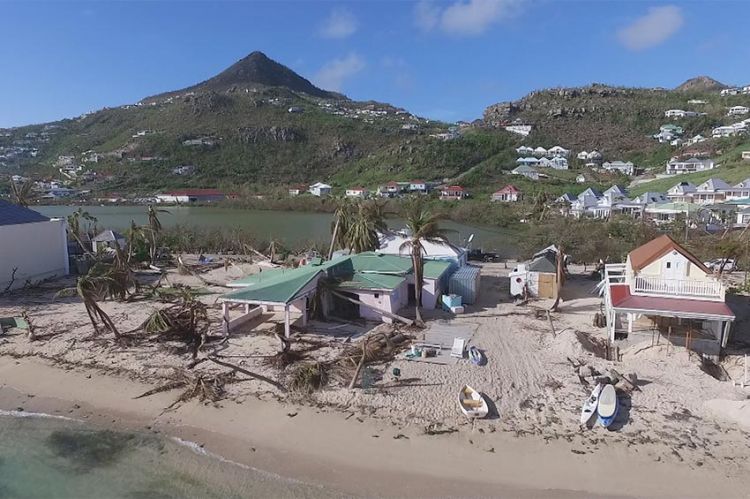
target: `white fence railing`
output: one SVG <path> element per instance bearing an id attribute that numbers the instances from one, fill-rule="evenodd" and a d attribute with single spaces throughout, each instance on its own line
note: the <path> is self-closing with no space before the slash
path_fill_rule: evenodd
<path id="1" fill-rule="evenodd" d="M 669 296 L 699 297 L 714 300 L 724 300 L 724 287 L 722 283 L 718 281 L 702 281 L 669 279 L 665 279 L 658 277 L 649 277 L 637 276 L 631 284 L 631 292 L 650 295 Z"/>

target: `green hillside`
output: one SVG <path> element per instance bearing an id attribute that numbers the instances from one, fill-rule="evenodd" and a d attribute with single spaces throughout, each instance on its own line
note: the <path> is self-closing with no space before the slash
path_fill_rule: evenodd
<path id="1" fill-rule="evenodd" d="M 699 133 L 708 136 L 712 127 L 737 121 L 725 115 L 728 105 L 750 104 L 750 95 L 720 97 L 721 84 L 703 76 L 689 81 L 675 90 L 622 88 L 599 85 L 578 88 L 535 91 L 518 101 L 488 106 L 483 120 L 459 126 L 423 119 L 390 105 L 376 102 L 357 102 L 323 89 L 256 51 L 214 77 L 190 87 L 146 98 L 138 104 L 106 109 L 58 122 L 0 131 L 0 174 L 21 174 L 47 178 L 63 178 L 56 165 L 60 156 L 69 156 L 86 171 L 96 173 L 95 180 L 77 181 L 72 185 L 95 193 L 106 191 L 127 194 L 147 194 L 176 187 L 214 187 L 246 194 L 284 194 L 289 184 L 327 181 L 338 192 L 356 184 L 372 189 L 389 180 L 451 182 L 467 187 L 475 199 L 483 199 L 510 182 L 531 196 L 555 197 L 565 192 L 578 193 L 588 186 L 605 187 L 629 182 L 626 177 L 592 172 L 572 156 L 569 171 L 546 170 L 549 178 L 535 182 L 509 173 L 517 165 L 515 148 L 522 144 L 546 147 L 560 145 L 574 152 L 596 149 L 604 153 L 605 160 L 629 160 L 658 174 L 670 157 L 685 151 L 652 139 L 662 124 L 675 121 L 685 128 L 685 138 Z M 738 157 L 745 144 L 728 140 L 700 143 L 717 158 L 730 182 L 750 176 Z M 706 112 L 705 116 L 678 120 L 664 119 L 664 110 L 674 108 Z M 504 130 L 504 125 L 516 121 L 535 125 L 527 138 Z M 671 187 L 671 178 L 640 185 L 633 192 Z M 8 161 L 1 153 L 19 147 L 23 153 Z M 186 175 L 174 172 L 175 166 L 194 166 Z M 701 99 L 705 104 L 687 104 L 690 99 Z M 575 182 L 581 172 L 587 182 Z"/>

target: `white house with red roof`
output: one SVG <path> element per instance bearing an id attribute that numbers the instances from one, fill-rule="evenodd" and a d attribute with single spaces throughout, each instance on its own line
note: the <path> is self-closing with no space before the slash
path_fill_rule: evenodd
<path id="1" fill-rule="evenodd" d="M 516 187 L 510 184 L 492 194 L 491 201 L 507 202 L 516 202 L 522 199 L 522 192 Z"/>
<path id="2" fill-rule="evenodd" d="M 460 200 L 468 197 L 468 192 L 462 187 L 457 185 L 453 185 L 444 187 L 441 191 L 440 199 L 445 200 Z"/>
<path id="3" fill-rule="evenodd" d="M 409 183 L 408 188 L 410 192 L 422 193 L 426 193 L 428 191 L 428 187 L 426 182 L 422 180 L 414 180 Z"/>
<path id="4" fill-rule="evenodd" d="M 607 330 L 610 342 L 651 339 L 657 334 L 673 344 L 680 345 L 692 350 L 710 355 L 718 355 L 727 342 L 735 315 L 725 302 L 726 287 L 720 277 L 714 274 L 696 257 L 666 234 L 630 251 L 624 264 L 606 264 L 603 285 Z"/>

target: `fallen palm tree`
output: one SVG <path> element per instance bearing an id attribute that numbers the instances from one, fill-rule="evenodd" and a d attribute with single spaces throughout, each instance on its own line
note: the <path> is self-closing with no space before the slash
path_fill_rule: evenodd
<path id="1" fill-rule="evenodd" d="M 137 328 L 129 333 L 130 338 L 147 338 L 153 341 L 178 341 L 184 343 L 190 350 L 194 359 L 207 340 L 210 323 L 207 311 L 207 306 L 203 303 L 194 299 L 189 295 L 185 295 L 180 302 L 163 309 L 155 310 L 148 319 Z"/>

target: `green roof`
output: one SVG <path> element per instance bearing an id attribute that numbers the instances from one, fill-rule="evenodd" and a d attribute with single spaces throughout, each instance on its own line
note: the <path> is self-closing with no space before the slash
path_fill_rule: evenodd
<path id="1" fill-rule="evenodd" d="M 437 260 L 424 260 L 424 264 L 423 277 L 430 279 L 439 279 L 451 266 L 451 262 L 447 261 Z"/>
<path id="2" fill-rule="evenodd" d="M 386 274 L 370 273 L 355 273 L 349 279 L 338 282 L 337 287 L 342 288 L 361 289 L 392 290 L 397 288 L 405 281 L 404 277 Z"/>
<path id="3" fill-rule="evenodd" d="M 402 275 L 409 274 L 412 270 L 412 262 L 410 256 L 401 256 L 368 252 L 351 255 L 351 259 L 352 267 L 355 272 L 371 272 Z"/>
<path id="4" fill-rule="evenodd" d="M 266 270 L 244 278 L 233 281 L 230 285 L 241 289 L 221 296 L 220 299 L 224 301 L 289 303 L 295 299 L 300 291 L 321 272 L 326 272 L 330 278 L 338 281 L 337 286 L 341 288 L 358 289 L 375 289 L 390 290 L 395 289 L 404 282 L 405 278 L 413 269 L 411 258 L 407 256 L 390 255 L 371 252 L 342 256 L 327 262 L 318 261 L 298 268 L 281 268 Z M 446 261 L 424 260 L 424 277 L 428 279 L 438 279 L 450 268 L 451 263 Z"/>
<path id="5" fill-rule="evenodd" d="M 750 204 L 750 198 L 739 198 L 741 199 L 736 199 L 728 201 L 723 202 L 723 204 L 732 205 L 746 205 Z"/>
<path id="6" fill-rule="evenodd" d="M 696 212 L 701 211 L 706 209 L 704 206 L 691 203 L 683 202 L 678 202 L 674 203 L 662 203 L 654 205 L 650 208 L 646 208 L 646 212 L 653 209 L 660 209 L 676 211 L 687 212 Z"/>
<path id="7" fill-rule="evenodd" d="M 299 292 L 318 274 L 323 270 L 318 266 L 311 266 L 312 268 L 303 267 L 294 270 L 307 270 L 304 272 L 289 272 L 281 278 L 272 278 L 223 295 L 219 298 L 223 301 L 258 301 L 276 303 L 288 303 L 294 300 Z"/>

